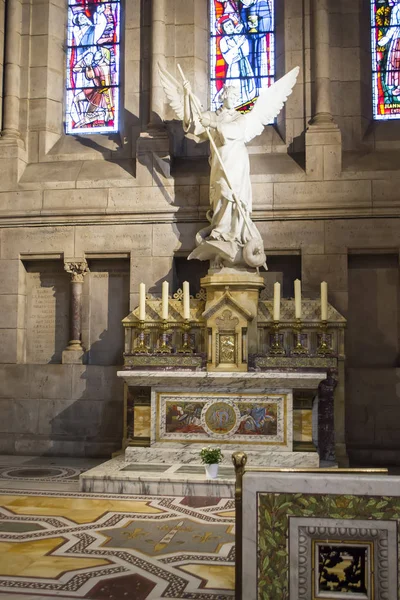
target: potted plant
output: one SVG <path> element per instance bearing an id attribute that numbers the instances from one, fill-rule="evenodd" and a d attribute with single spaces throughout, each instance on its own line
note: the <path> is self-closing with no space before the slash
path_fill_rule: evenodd
<path id="1" fill-rule="evenodd" d="M 216 478 L 218 474 L 218 464 L 222 461 L 223 455 L 220 448 L 215 446 L 210 446 L 202 448 L 200 452 L 200 457 L 203 464 L 205 465 L 206 475 L 209 478 Z"/>

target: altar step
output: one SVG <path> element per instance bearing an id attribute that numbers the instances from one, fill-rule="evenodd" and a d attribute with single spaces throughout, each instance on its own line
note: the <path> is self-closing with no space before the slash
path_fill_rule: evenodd
<path id="1" fill-rule="evenodd" d="M 142 463 L 138 462 L 132 463 L 126 463 L 123 456 L 119 456 L 80 475 L 80 490 L 85 492 L 123 494 L 179 496 L 204 496 L 234 498 L 235 475 L 233 466 L 220 466 L 218 479 L 206 479 L 204 465 L 198 464 Z"/>
<path id="2" fill-rule="evenodd" d="M 80 490 L 85 492 L 123 494 L 181 496 L 189 496 L 234 497 L 235 483 L 235 474 L 231 459 L 232 447 L 225 454 L 216 479 L 207 479 L 204 466 L 200 463 L 199 448 L 191 446 L 184 448 L 154 448 L 131 447 L 126 449 L 125 457 L 121 455 L 94 468 L 80 475 Z M 318 454 L 311 452 L 259 452 L 246 449 L 249 467 L 288 468 L 319 468 Z"/>
<path id="3" fill-rule="evenodd" d="M 236 444 L 229 443 L 225 447 L 221 444 L 221 449 L 223 453 L 222 465 L 232 466 L 232 453 L 244 451 L 247 456 L 247 465 L 251 467 L 261 466 L 266 467 L 319 467 L 319 457 L 317 452 L 294 452 L 270 450 L 266 450 L 266 445 Z M 125 463 L 155 463 L 162 464 L 166 463 L 173 464 L 181 463 L 188 464 L 201 464 L 200 451 L 205 444 L 190 443 L 186 444 L 176 443 L 156 443 L 149 447 L 140 447 L 130 446 L 125 449 Z"/>

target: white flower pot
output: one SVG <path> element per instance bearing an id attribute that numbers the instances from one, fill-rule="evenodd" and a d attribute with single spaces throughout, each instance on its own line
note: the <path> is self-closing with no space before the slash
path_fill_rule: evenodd
<path id="1" fill-rule="evenodd" d="M 211 478 L 213 479 L 217 477 L 218 475 L 218 468 L 219 464 L 217 463 L 213 463 L 215 464 L 206 464 L 205 466 L 206 474 L 207 478 Z"/>

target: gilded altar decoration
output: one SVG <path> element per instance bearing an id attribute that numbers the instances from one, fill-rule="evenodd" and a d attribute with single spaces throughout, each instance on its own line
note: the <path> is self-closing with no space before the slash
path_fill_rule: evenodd
<path id="1" fill-rule="evenodd" d="M 235 334 L 219 334 L 219 352 L 217 360 L 218 363 L 235 363 L 236 349 L 236 338 Z"/>
<path id="2" fill-rule="evenodd" d="M 202 412 L 204 428 L 210 435 L 225 435 L 237 430 L 241 417 L 239 409 L 234 405 L 227 402 L 217 402 L 206 403 Z"/>

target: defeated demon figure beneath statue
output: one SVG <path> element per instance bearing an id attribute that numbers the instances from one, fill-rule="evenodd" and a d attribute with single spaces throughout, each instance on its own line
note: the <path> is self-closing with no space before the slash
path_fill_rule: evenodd
<path id="1" fill-rule="evenodd" d="M 185 133 L 199 142 L 209 140 L 211 149 L 210 198 L 211 211 L 208 215 L 210 224 L 196 235 L 197 247 L 188 258 L 211 261 L 211 267 L 226 266 L 249 266 L 255 268 L 266 266 L 263 242 L 257 228 L 250 218 L 252 210 L 252 196 L 249 159 L 246 144 L 263 131 L 265 125 L 271 123 L 280 112 L 296 81 L 299 70 L 297 66 L 277 82 L 262 91 L 252 111 L 244 115 L 234 110 L 236 89 L 230 86 L 225 86 L 220 95 L 222 106 L 216 112 L 202 111 L 200 102 L 192 92 L 189 82 L 185 80 L 181 84 L 165 70 L 160 68 L 161 81 L 171 105 L 179 119 L 183 121 Z"/>

